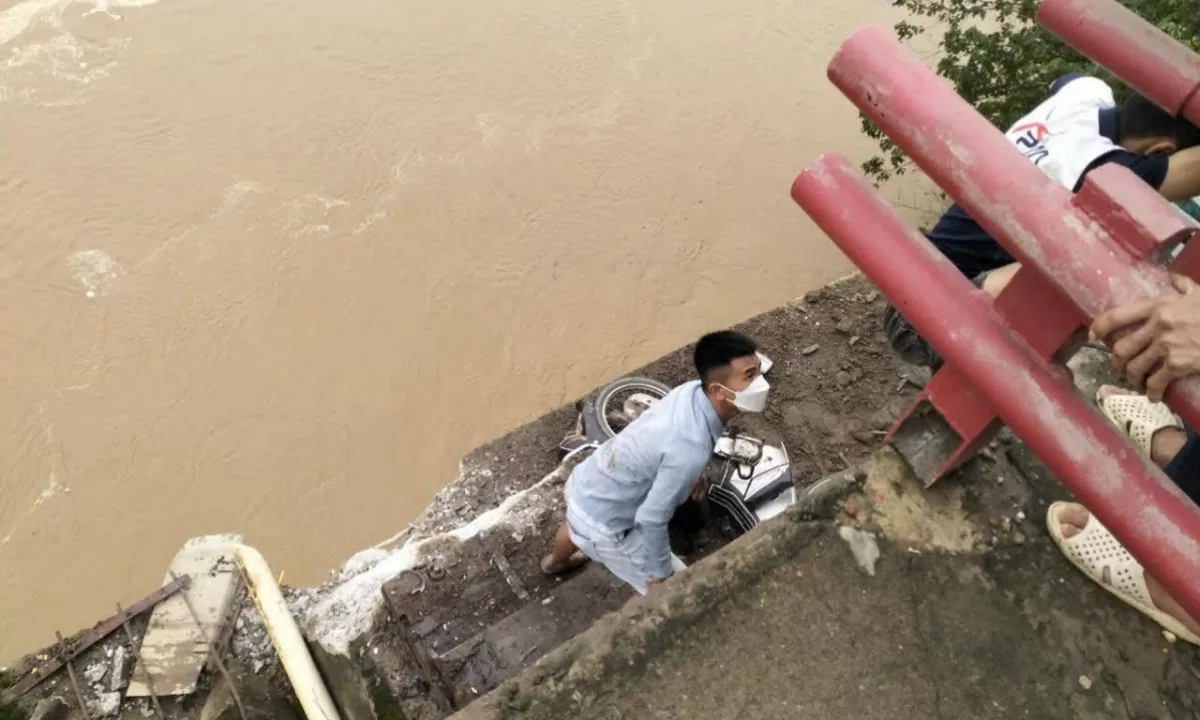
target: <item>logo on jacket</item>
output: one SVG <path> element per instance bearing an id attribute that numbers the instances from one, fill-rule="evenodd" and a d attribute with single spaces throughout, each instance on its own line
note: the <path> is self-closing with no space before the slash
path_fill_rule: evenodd
<path id="1" fill-rule="evenodd" d="M 1043 141 L 1051 134 L 1045 124 L 1038 122 L 1030 122 L 1013 127 L 1007 135 L 1010 140 L 1015 143 L 1025 157 L 1036 165 L 1050 154 Z"/>

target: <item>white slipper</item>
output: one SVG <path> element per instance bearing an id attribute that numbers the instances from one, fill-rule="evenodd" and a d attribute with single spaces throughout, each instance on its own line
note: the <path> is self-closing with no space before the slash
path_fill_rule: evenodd
<path id="1" fill-rule="evenodd" d="M 1143 568 L 1095 516 L 1090 514 L 1086 527 L 1075 536 L 1068 538 L 1063 535 L 1060 513 L 1069 503 L 1055 502 L 1049 508 L 1047 514 L 1047 526 L 1052 539 L 1070 562 L 1086 575 L 1116 597 L 1143 613 L 1180 639 L 1195 645 L 1200 645 L 1200 639 L 1175 618 L 1155 607 L 1145 581 Z M 1110 584 L 1104 581 L 1104 569 L 1109 571 Z"/>
<path id="2" fill-rule="evenodd" d="M 1130 438 L 1139 449 L 1149 457 L 1152 437 L 1155 433 L 1165 428 L 1184 428 L 1181 420 L 1163 403 L 1154 403 L 1146 395 L 1132 394 L 1113 394 L 1103 397 L 1098 391 L 1096 399 L 1097 405 L 1113 424 Z"/>

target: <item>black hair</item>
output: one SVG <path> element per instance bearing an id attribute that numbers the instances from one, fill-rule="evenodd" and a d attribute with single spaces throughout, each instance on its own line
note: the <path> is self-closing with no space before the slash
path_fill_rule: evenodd
<path id="1" fill-rule="evenodd" d="M 714 371 L 729 366 L 735 358 L 750 356 L 757 352 L 757 345 L 750 337 L 734 331 L 726 330 L 704 335 L 696 344 L 694 352 L 694 363 L 699 378 L 706 384 Z"/>
<path id="2" fill-rule="evenodd" d="M 1179 150 L 1200 145 L 1200 128 L 1185 119 L 1173 116 L 1140 94 L 1133 93 L 1129 96 L 1121 106 L 1118 118 L 1118 134 L 1121 140 L 1145 138 L 1170 138 Z"/>

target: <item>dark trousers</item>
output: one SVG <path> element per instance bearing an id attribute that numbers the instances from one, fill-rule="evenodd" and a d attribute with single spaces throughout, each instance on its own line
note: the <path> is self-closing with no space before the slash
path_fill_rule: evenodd
<path id="1" fill-rule="evenodd" d="M 943 363 L 943 359 L 937 351 L 928 341 L 924 339 L 900 312 L 890 303 L 883 313 L 883 329 L 890 346 L 905 363 L 937 370 Z M 972 278 L 972 282 L 977 288 L 981 288 L 988 273 L 982 273 Z"/>
<path id="2" fill-rule="evenodd" d="M 1188 441 L 1177 455 L 1170 461 L 1164 469 L 1166 473 L 1187 496 L 1200 505 L 1200 439 L 1192 428 L 1187 428 Z"/>

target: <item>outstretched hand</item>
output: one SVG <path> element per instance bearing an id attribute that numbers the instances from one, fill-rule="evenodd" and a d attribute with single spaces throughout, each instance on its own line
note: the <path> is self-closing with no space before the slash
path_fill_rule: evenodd
<path id="1" fill-rule="evenodd" d="M 1139 323 L 1145 323 L 1111 346 L 1114 365 L 1154 401 L 1161 401 L 1168 387 L 1175 379 L 1200 372 L 1200 287 L 1189 278 L 1172 274 L 1172 283 L 1175 290 L 1158 297 L 1141 300 L 1113 309 L 1096 318 L 1091 331 L 1093 338 L 1105 339 L 1121 329 Z"/>

